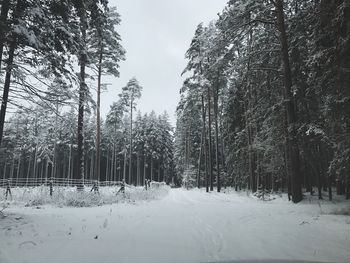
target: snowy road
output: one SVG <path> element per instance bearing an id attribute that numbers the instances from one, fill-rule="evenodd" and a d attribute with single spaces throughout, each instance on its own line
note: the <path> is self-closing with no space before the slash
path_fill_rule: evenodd
<path id="1" fill-rule="evenodd" d="M 279 259 L 333 262 L 350 262 L 350 217 L 321 214 L 321 210 L 331 209 L 331 205 L 321 207 L 316 204 L 305 203 L 296 205 L 280 200 L 264 202 L 237 193 L 223 194 L 212 193 L 208 194 L 199 190 L 189 191 L 174 189 L 162 200 L 133 204 L 120 204 L 91 208 L 58 208 L 46 206 L 41 209 L 27 208 L 11 208 L 6 212 L 11 214 L 6 219 L 0 219 L 0 263 L 49 263 L 75 262 L 94 263 L 127 262 L 211 262 L 248 260 L 255 259 L 264 260 Z"/>

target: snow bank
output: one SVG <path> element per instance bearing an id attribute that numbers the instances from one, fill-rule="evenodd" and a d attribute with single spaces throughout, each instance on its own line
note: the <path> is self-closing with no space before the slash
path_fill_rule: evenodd
<path id="1" fill-rule="evenodd" d="M 66 206 L 75 207 L 89 207 L 124 202 L 148 201 L 153 200 L 160 199 L 168 194 L 170 188 L 166 184 L 158 183 L 151 183 L 151 187 L 147 189 L 141 187 L 125 186 L 125 193 L 119 192 L 120 187 L 100 187 L 98 192 L 94 192 L 89 188 L 85 187 L 83 191 L 77 191 L 75 187 L 55 187 L 51 197 L 50 194 L 49 187 L 45 186 L 26 188 L 14 188 L 11 190 L 12 194 L 12 200 L 10 196 L 7 201 L 13 205 L 38 206 L 49 204 L 56 205 L 62 207 Z M 4 193 L 0 198 L 1 203 L 5 201 Z"/>

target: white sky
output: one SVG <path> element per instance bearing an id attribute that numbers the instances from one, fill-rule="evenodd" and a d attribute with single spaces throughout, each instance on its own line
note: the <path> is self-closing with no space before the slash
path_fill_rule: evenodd
<path id="1" fill-rule="evenodd" d="M 103 117 L 108 113 L 111 103 L 117 100 L 121 89 L 131 77 L 135 76 L 143 87 L 142 97 L 138 103 L 138 109 L 144 113 L 153 110 L 158 114 L 167 111 L 173 124 L 175 124 L 175 112 L 179 97 L 179 91 L 183 81 L 181 74 L 187 62 L 183 56 L 188 48 L 197 25 L 201 22 L 208 22 L 217 18 L 217 13 L 221 12 L 228 0 L 110 0 L 111 7 L 116 5 L 123 21 L 117 29 L 122 38 L 122 44 L 126 51 L 126 61 L 121 63 L 121 75 L 119 79 L 104 77 L 103 82 L 110 83 L 107 92 L 102 95 L 101 109 Z"/>

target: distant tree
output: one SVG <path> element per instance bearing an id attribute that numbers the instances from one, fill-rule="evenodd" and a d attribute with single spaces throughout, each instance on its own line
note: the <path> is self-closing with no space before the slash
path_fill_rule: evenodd
<path id="1" fill-rule="evenodd" d="M 132 177 L 132 160 L 133 140 L 132 136 L 133 130 L 133 111 L 136 107 L 136 100 L 140 98 L 141 97 L 142 87 L 139 83 L 136 78 L 131 78 L 128 82 L 126 86 L 122 88 L 121 98 L 126 104 L 129 110 L 130 118 L 130 130 L 129 134 L 130 138 L 129 153 L 129 172 L 128 183 L 131 183 Z"/>
<path id="2" fill-rule="evenodd" d="M 203 106 L 200 99 L 202 95 L 198 85 L 189 81 L 184 83 L 181 93 L 181 98 L 176 112 L 177 114 L 177 120 L 175 134 L 175 143 L 174 141 L 175 148 L 174 157 L 176 161 L 176 170 L 178 175 L 182 176 L 185 170 L 190 166 L 197 167 L 198 172 L 197 177 L 197 184 L 201 184 L 200 172 L 202 164 L 202 156 L 205 150 L 203 150 L 204 142 L 207 138 L 203 132 L 202 116 Z M 205 164 L 207 164 L 207 158 L 205 158 Z"/>
<path id="3" fill-rule="evenodd" d="M 185 170 L 183 175 L 182 178 L 183 178 L 182 181 L 183 186 L 187 189 L 194 188 L 196 185 L 196 171 L 195 167 L 191 165 Z"/>

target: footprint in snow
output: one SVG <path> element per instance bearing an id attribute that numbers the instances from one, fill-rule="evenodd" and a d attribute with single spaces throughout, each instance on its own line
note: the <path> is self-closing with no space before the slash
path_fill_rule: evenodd
<path id="1" fill-rule="evenodd" d="M 26 241 L 21 243 L 20 243 L 18 247 L 21 249 L 21 248 L 25 248 L 27 249 L 31 248 L 35 246 L 37 246 L 37 244 L 35 242 L 31 241 Z"/>
<path id="2" fill-rule="evenodd" d="M 103 224 L 103 227 L 104 229 L 107 228 L 108 224 L 108 220 L 106 218 Z"/>

